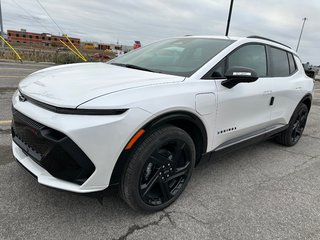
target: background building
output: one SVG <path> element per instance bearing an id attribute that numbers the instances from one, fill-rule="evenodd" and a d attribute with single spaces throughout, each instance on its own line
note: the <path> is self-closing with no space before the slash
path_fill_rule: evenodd
<path id="1" fill-rule="evenodd" d="M 67 45 L 71 45 L 66 38 L 66 37 L 62 36 L 58 36 L 52 35 L 48 33 L 36 33 L 28 32 L 24 29 L 19 30 L 21 31 L 9 30 L 7 32 L 7 38 L 9 42 L 10 43 L 15 44 L 29 44 L 31 45 L 36 44 L 46 46 L 52 46 L 54 47 L 59 46 L 63 46 L 61 42 L 59 41 L 61 40 L 67 44 Z M 81 46 L 80 45 L 80 40 L 79 38 L 75 38 L 69 37 L 70 41 L 77 47 Z"/>

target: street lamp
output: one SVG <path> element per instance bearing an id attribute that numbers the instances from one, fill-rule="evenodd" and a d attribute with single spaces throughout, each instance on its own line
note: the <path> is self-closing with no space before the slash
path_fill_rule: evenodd
<path id="1" fill-rule="evenodd" d="M 1 4 L 1 0 L 0 1 L 0 34 L 3 38 L 4 36 L 3 28 L 2 15 Z M 4 47 L 4 43 L 2 40 L 1 43 L 2 41 L 1 46 Z"/>
<path id="2" fill-rule="evenodd" d="M 303 20 L 303 22 L 300 34 L 298 42 L 296 49 L 296 52 L 298 52 L 298 50 L 300 42 L 304 28 L 305 22 L 307 19 L 305 16 L 302 20 Z"/>

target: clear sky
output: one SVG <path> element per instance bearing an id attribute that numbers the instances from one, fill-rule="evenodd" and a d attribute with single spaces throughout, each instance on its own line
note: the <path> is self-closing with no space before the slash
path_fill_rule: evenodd
<path id="1" fill-rule="evenodd" d="M 140 40 L 144 45 L 163 38 L 186 35 L 224 35 L 230 2 L 230 0 L 106 0 L 39 0 L 44 7 L 64 32 L 73 37 L 78 37 L 82 40 L 110 43 L 118 43 L 132 46 L 134 40 Z M 295 49 L 297 44 L 302 24 L 302 18 L 308 17 L 299 49 L 299 53 L 303 62 L 309 62 L 315 65 L 320 65 L 320 0 L 234 0 L 234 5 L 229 36 L 237 36 L 260 35 L 285 43 Z M 22 28 L 35 32 L 48 32 L 54 34 L 62 34 L 40 6 L 36 0 L 0 0 L 2 4 L 3 21 L 5 30 L 9 29 L 18 30 Z"/>

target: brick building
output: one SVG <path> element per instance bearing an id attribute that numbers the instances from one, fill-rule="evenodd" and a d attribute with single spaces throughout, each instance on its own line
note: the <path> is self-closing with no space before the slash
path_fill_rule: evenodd
<path id="1" fill-rule="evenodd" d="M 60 39 L 68 45 L 71 45 L 68 41 L 64 36 L 57 36 L 46 33 L 36 33 L 28 32 L 25 30 L 21 29 L 20 31 L 10 30 L 7 31 L 7 36 L 9 43 L 30 44 L 28 45 L 37 44 L 45 46 L 63 46 L 61 42 L 60 43 Z M 74 38 L 69 37 L 70 41 L 77 47 L 81 46 L 80 45 L 80 39 L 78 38 Z"/>

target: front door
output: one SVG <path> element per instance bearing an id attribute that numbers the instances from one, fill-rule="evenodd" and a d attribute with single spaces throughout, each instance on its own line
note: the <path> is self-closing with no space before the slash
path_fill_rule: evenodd
<path id="1" fill-rule="evenodd" d="M 223 148 L 250 137 L 263 133 L 270 123 L 270 116 L 271 112 L 270 103 L 272 86 L 270 80 L 267 76 L 267 66 L 266 49 L 265 45 L 259 44 L 248 44 L 237 49 L 216 66 L 216 71 L 213 71 L 213 77 L 216 77 L 217 95 L 217 107 L 216 128 L 214 148 Z M 239 66 L 251 68 L 255 70 L 260 78 L 256 81 L 251 83 L 240 83 L 230 89 L 221 85 L 221 81 L 225 80 L 224 75 L 227 69 L 235 66 Z"/>

